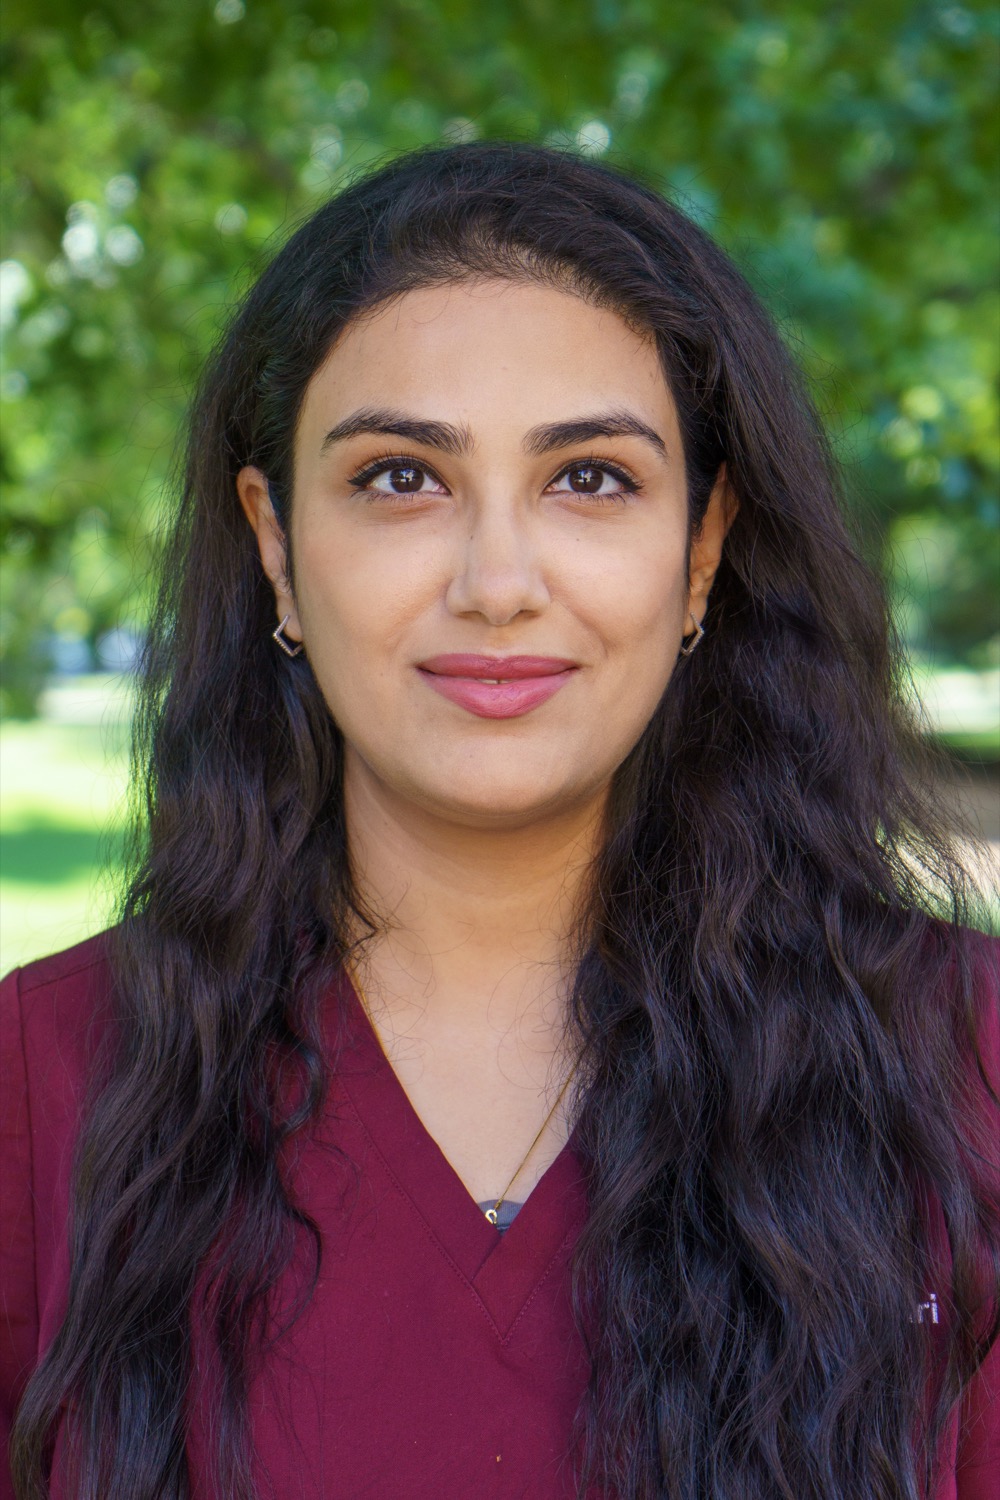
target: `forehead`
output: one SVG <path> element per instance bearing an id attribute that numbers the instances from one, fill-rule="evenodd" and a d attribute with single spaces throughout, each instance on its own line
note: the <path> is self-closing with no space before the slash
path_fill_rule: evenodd
<path id="1" fill-rule="evenodd" d="M 367 405 L 398 407 L 416 415 L 464 421 L 475 435 L 498 425 L 525 430 L 541 422 L 562 420 L 587 412 L 623 407 L 633 409 L 667 438 L 676 433 L 676 413 L 653 337 L 636 332 L 617 312 L 597 306 L 571 291 L 525 282 L 471 281 L 414 289 L 350 323 L 308 385 L 300 419 L 298 438 L 309 443 L 341 415 Z"/>

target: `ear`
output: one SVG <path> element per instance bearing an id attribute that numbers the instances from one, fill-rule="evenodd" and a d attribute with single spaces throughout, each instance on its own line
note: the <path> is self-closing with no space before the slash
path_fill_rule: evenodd
<path id="1" fill-rule="evenodd" d="M 690 542 L 688 616 L 700 626 L 706 612 L 710 590 L 720 562 L 725 538 L 738 510 L 738 501 L 729 483 L 725 463 L 720 468 L 701 522 Z"/>
<path id="2" fill-rule="evenodd" d="M 287 571 L 287 545 L 285 535 L 274 512 L 266 477 L 258 468 L 248 466 L 241 469 L 236 479 L 236 486 L 242 508 L 255 534 L 263 568 L 273 587 L 278 621 L 289 618 L 283 634 L 292 641 L 302 641 L 302 634 L 295 601 Z"/>

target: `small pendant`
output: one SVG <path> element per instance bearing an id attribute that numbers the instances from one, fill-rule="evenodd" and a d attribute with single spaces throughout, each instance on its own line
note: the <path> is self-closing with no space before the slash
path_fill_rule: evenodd
<path id="1" fill-rule="evenodd" d="M 485 1211 L 485 1217 L 491 1224 L 496 1225 L 497 1221 L 497 1212 L 496 1208 L 491 1208 Z"/>

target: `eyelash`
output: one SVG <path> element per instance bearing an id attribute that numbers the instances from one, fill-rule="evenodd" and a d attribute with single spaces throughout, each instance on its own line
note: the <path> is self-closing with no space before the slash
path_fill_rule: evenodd
<path id="1" fill-rule="evenodd" d="M 642 490 L 639 481 L 622 466 L 594 456 L 588 456 L 564 465 L 548 483 L 553 484 L 572 470 L 590 467 L 598 470 L 617 481 L 621 488 L 611 493 L 588 495 L 584 492 L 577 492 L 581 498 L 589 499 L 593 502 L 614 503 L 623 495 L 631 496 Z M 429 475 L 439 483 L 444 483 L 428 464 L 409 455 L 385 453 L 366 465 L 347 481 L 353 489 L 381 500 L 388 498 L 406 499 L 405 494 L 394 497 L 388 492 L 376 491 L 369 488 L 373 480 L 390 469 L 398 467 L 414 467 Z"/>
<path id="2" fill-rule="evenodd" d="M 411 455 L 388 453 L 384 453 L 355 473 L 348 481 L 352 488 L 364 493 L 376 477 L 390 469 L 400 467 L 411 467 L 418 468 L 430 475 L 440 483 L 439 477 L 426 463 L 422 463 Z M 383 492 L 368 491 L 371 493 L 377 493 L 382 496 Z"/>

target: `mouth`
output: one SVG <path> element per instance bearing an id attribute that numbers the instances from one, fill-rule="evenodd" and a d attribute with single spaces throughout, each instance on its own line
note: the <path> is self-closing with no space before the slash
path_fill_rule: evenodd
<path id="1" fill-rule="evenodd" d="M 568 659 L 533 656 L 489 657 L 468 654 L 447 654 L 434 657 L 418 664 L 417 669 L 428 686 L 458 706 L 479 717 L 496 719 L 518 717 L 541 705 L 561 689 L 579 669 L 579 664 Z"/>

